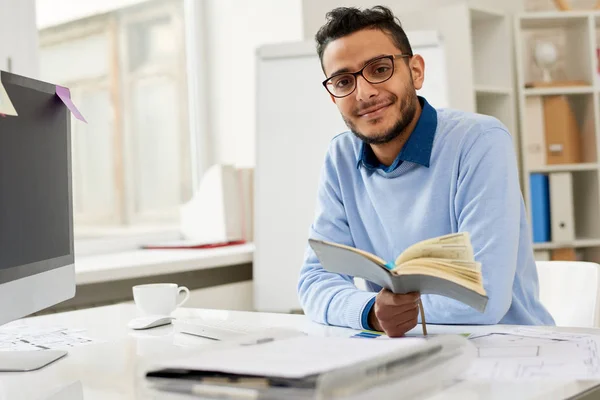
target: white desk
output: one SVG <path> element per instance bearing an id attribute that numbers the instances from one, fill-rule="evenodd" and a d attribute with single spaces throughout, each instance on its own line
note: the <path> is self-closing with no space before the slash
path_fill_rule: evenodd
<path id="1" fill-rule="evenodd" d="M 53 399 L 84 400 L 164 399 L 183 399 L 188 397 L 153 393 L 147 387 L 147 383 L 143 376 L 144 369 L 148 362 L 168 355 L 170 357 L 189 353 L 191 347 L 196 349 L 213 345 L 214 341 L 173 333 L 171 325 L 146 331 L 130 331 L 126 326 L 127 322 L 137 314 L 134 306 L 122 304 L 112 306 L 37 317 L 24 320 L 27 325 L 43 327 L 55 326 L 87 329 L 86 336 L 104 340 L 105 343 L 83 346 L 72 349 L 67 357 L 39 371 L 24 373 L 0 373 L 0 400 L 11 399 L 30 400 Z M 429 400 L 454 399 L 559 399 L 571 397 L 595 386 L 600 382 L 573 382 L 559 383 L 481 383 L 463 382 L 433 396 Z M 300 329 L 311 334 L 332 336 L 352 334 L 350 330 L 313 324 L 305 316 L 295 315 L 188 309 L 178 309 L 174 315 L 178 317 L 197 316 L 231 319 L 241 322 Z M 442 333 L 483 332 L 493 330 L 495 327 L 442 327 L 430 326 L 431 333 Z M 83 390 L 83 396 L 67 397 L 47 397 L 52 393 L 71 385 L 81 386 Z M 582 330 L 588 332 L 600 333 L 593 330 Z M 394 392 L 390 392 L 390 398 L 394 398 Z"/>

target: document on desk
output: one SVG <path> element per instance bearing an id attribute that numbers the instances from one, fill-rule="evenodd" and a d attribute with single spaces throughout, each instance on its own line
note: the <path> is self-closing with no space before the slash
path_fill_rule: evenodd
<path id="1" fill-rule="evenodd" d="M 284 340 L 277 340 L 257 345 L 220 349 L 213 351 L 203 351 L 201 357 L 194 357 L 171 361 L 165 367 L 205 371 L 221 371 L 234 374 L 244 374 L 262 376 L 275 376 L 294 379 L 321 373 L 350 365 L 360 363 L 366 360 L 385 355 L 392 351 L 404 349 L 408 350 L 424 343 L 424 339 L 413 338 L 385 341 L 369 341 L 349 338 L 300 336 Z"/>
<path id="2" fill-rule="evenodd" d="M 541 379 L 600 379 L 600 336 L 556 331 L 544 331 L 528 328 L 516 328 L 504 331 L 480 335 L 471 335 L 470 340 L 477 349 L 477 357 L 461 378 L 468 380 L 523 381 Z"/>
<path id="3" fill-rule="evenodd" d="M 32 351 L 48 349 L 57 350 L 63 350 L 84 345 L 102 342 L 99 340 L 84 336 L 80 330 L 71 329 L 56 327 L 41 328 L 18 326 L 11 326 L 0 329 L 0 351 Z"/>
<path id="4" fill-rule="evenodd" d="M 456 378 L 460 372 L 465 370 L 474 358 L 475 348 L 462 336 L 449 336 L 430 339 L 410 338 L 383 340 L 364 340 L 359 338 L 337 337 L 297 336 L 279 340 L 207 350 L 192 356 L 173 360 L 161 361 L 159 365 L 151 366 L 145 375 L 154 382 L 158 390 L 175 391 L 188 391 L 192 393 L 215 393 L 215 390 L 242 390 L 250 398 L 260 398 L 255 391 L 288 390 L 315 391 L 327 398 L 367 391 L 375 391 L 382 385 L 402 382 L 402 392 L 397 399 L 414 398 L 413 394 L 432 389 Z M 287 392 L 276 398 L 288 398 Z"/>

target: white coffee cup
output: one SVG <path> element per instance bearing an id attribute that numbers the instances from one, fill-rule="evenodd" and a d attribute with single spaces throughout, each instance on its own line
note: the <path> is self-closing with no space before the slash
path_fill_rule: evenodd
<path id="1" fill-rule="evenodd" d="M 163 315 L 168 316 L 178 307 L 184 304 L 189 298 L 190 293 L 187 287 L 178 285 L 174 283 L 160 283 L 158 284 L 150 284 L 138 285 L 133 287 L 133 293 L 134 301 L 139 311 L 146 315 Z M 185 297 L 177 304 L 177 298 L 181 292 L 185 292 Z"/>

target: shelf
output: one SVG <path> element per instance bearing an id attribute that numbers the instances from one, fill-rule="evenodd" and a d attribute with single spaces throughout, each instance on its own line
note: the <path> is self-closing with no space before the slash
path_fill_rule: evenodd
<path id="1" fill-rule="evenodd" d="M 475 85 L 475 90 L 477 94 L 492 95 L 509 95 L 513 93 L 512 89 L 508 87 L 497 86 L 491 85 Z"/>
<path id="2" fill-rule="evenodd" d="M 533 168 L 528 171 L 531 173 L 541 173 L 564 172 L 587 171 L 595 171 L 599 168 L 599 164 L 595 163 L 580 163 L 576 164 L 564 164 L 550 165 L 538 168 Z"/>
<path id="3" fill-rule="evenodd" d="M 591 247 L 600 246 L 600 239 L 578 239 L 572 242 L 556 243 L 552 242 L 544 243 L 533 243 L 533 250 L 549 250 L 563 248 L 567 248 L 571 247 L 578 248 Z"/>
<path id="4" fill-rule="evenodd" d="M 566 86 L 564 87 L 535 88 L 528 89 L 524 89 L 523 92 L 526 96 L 535 96 L 558 95 L 581 94 L 590 94 L 594 93 L 594 88 L 591 86 Z"/>
<path id="5" fill-rule="evenodd" d="M 477 22 L 488 21 L 492 20 L 505 18 L 507 16 L 503 12 L 495 10 L 488 9 L 480 7 L 469 7 L 473 21 Z"/>
<path id="6" fill-rule="evenodd" d="M 595 14 L 588 11 L 572 11 L 568 12 L 560 11 L 551 11 L 547 12 L 537 12 L 520 14 L 519 17 L 521 29 L 540 29 L 559 28 L 570 27 L 579 24 L 587 24 L 588 17 Z"/>

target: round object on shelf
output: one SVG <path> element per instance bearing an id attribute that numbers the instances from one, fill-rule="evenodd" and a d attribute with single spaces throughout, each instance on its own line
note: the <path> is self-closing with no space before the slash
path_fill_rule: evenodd
<path id="1" fill-rule="evenodd" d="M 535 61 L 538 66 L 542 71 L 543 77 L 543 82 L 551 82 L 550 70 L 556 62 L 558 57 L 558 53 L 556 47 L 552 42 L 544 41 L 540 41 L 536 43 L 534 50 L 534 55 Z"/>

